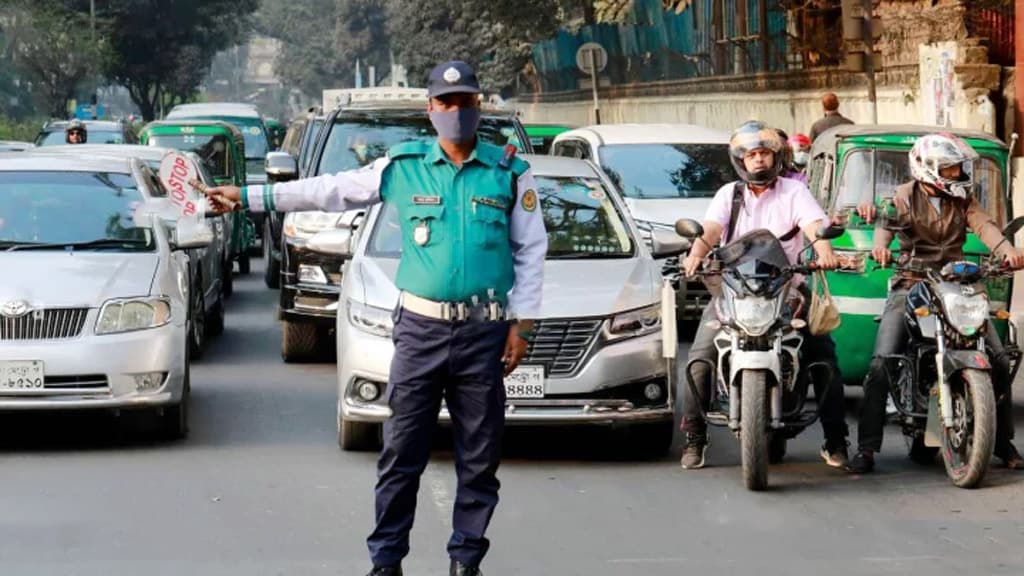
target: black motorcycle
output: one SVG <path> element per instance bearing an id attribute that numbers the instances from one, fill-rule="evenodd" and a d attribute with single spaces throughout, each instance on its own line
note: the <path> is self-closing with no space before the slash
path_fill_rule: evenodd
<path id="1" fill-rule="evenodd" d="M 703 414 L 709 423 L 730 428 L 740 440 L 743 478 L 748 490 L 764 490 L 768 483 L 768 464 L 781 462 L 788 441 L 817 420 L 817 411 L 804 411 L 811 376 L 831 377 L 832 367 L 824 362 L 801 367 L 800 349 L 803 341 L 800 331 L 807 323 L 798 317 L 800 309 L 807 304 L 797 290 L 791 290 L 791 280 L 795 274 L 809 274 L 814 268 L 809 265 L 791 265 L 779 239 L 768 230 L 755 230 L 709 253 L 701 277 L 721 277 L 721 296 L 715 299 L 717 319 L 707 326 L 716 331 L 714 342 L 718 352 L 718 365 L 695 359 L 687 368 L 687 382 L 697 399 L 704 395 L 694 383 L 692 369 L 695 363 L 705 362 L 710 373 L 717 375 L 711 388 L 710 411 Z M 692 220 L 680 220 L 676 225 L 677 234 L 692 239 L 703 236 L 703 226 Z M 819 240 L 828 240 L 842 235 L 843 228 L 830 227 L 818 232 Z"/>

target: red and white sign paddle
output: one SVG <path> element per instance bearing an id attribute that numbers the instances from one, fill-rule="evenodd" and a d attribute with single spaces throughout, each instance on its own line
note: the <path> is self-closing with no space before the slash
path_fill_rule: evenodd
<path id="1" fill-rule="evenodd" d="M 199 188 L 205 188 L 199 180 L 198 170 L 194 162 L 180 151 L 171 151 L 164 155 L 160 165 L 159 176 L 168 193 L 168 197 L 182 217 L 195 217 L 205 205 L 204 190 Z"/>

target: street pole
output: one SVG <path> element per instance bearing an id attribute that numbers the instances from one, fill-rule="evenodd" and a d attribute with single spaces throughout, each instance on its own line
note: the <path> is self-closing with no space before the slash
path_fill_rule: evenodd
<path id="1" fill-rule="evenodd" d="M 1017 71 L 1024 71 L 1024 0 L 1016 0 L 1015 5 L 1015 13 L 1014 17 L 1015 21 L 1015 62 Z M 1014 132 L 1019 133 L 1024 132 L 1024 75 L 1019 72 L 1015 84 L 1015 98 L 1014 105 L 1015 113 Z M 1015 151 L 1011 150 L 1011 155 L 1015 155 Z M 1024 156 L 1018 153 L 1017 156 Z"/>
<path id="2" fill-rule="evenodd" d="M 95 45 L 95 0 L 90 0 L 90 19 L 91 41 Z"/>
<path id="3" fill-rule="evenodd" d="M 597 57 L 597 50 L 589 50 L 592 83 L 593 103 L 595 114 L 595 123 L 599 125 L 601 122 L 598 94 Z"/>
<path id="4" fill-rule="evenodd" d="M 872 22 L 872 18 L 873 0 L 862 0 L 863 12 L 863 24 L 864 28 L 863 39 L 865 48 L 864 59 L 864 69 L 867 76 L 868 84 L 868 98 L 870 106 L 872 124 L 878 124 L 876 85 L 874 63 L 874 54 Z"/>

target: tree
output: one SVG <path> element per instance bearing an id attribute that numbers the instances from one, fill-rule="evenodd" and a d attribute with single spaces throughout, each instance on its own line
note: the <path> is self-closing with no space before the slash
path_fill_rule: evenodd
<path id="1" fill-rule="evenodd" d="M 68 102 L 73 99 L 80 83 L 96 72 L 104 50 L 104 44 L 92 42 L 87 34 L 81 34 L 81 30 L 88 30 L 88 22 L 77 13 L 66 9 L 58 3 L 12 0 L 5 5 L 1 14 L 6 25 L 4 55 L 41 110 L 54 117 L 66 117 Z"/>
<path id="2" fill-rule="evenodd" d="M 145 120 L 153 120 L 160 108 L 191 98 L 205 76 L 216 52 L 240 43 L 250 30 L 250 15 L 258 8 L 259 0 L 107 0 L 101 13 L 103 34 L 110 46 L 109 57 L 105 59 L 103 70 L 110 79 L 126 87 Z"/>

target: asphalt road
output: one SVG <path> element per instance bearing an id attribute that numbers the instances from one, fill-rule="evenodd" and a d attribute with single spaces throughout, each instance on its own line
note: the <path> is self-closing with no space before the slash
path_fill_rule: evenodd
<path id="1" fill-rule="evenodd" d="M 0 417 L 0 575 L 359 575 L 369 571 L 364 539 L 371 527 L 375 455 L 339 451 L 335 435 L 335 377 L 333 364 L 285 366 L 278 355 L 279 329 L 273 315 L 276 293 L 263 288 L 258 260 L 251 276 L 237 280 L 224 334 L 193 369 L 192 435 L 184 442 L 168 444 L 136 439 L 130 422 L 103 415 L 11 415 Z M 813 428 L 791 443 L 787 463 L 771 468 L 772 491 L 754 494 L 742 488 L 736 440 L 717 430 L 706 470 L 685 472 L 678 467 L 679 447 L 659 460 L 634 461 L 608 450 L 608 435 L 582 430 L 512 430 L 501 471 L 502 501 L 491 526 L 492 549 L 483 566 L 486 575 L 675 575 L 695 573 L 779 575 L 877 574 L 1024 574 L 1024 474 L 994 468 L 979 491 L 957 490 L 947 482 L 940 462 L 923 468 L 906 460 L 899 430 L 890 427 L 877 475 L 856 478 L 825 467 L 817 455 L 821 429 Z M 447 575 L 446 551 L 455 481 L 450 446 L 442 436 L 423 481 L 406 575 Z"/>

